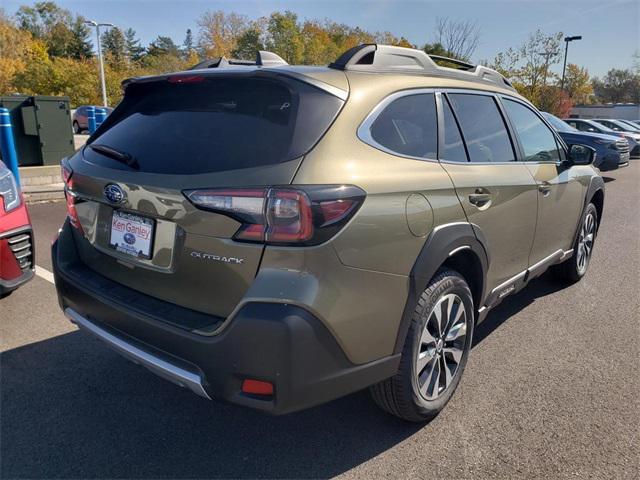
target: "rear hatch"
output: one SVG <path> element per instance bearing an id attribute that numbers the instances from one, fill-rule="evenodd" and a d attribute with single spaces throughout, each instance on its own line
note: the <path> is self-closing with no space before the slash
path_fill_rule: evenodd
<path id="1" fill-rule="evenodd" d="M 232 239 L 242 225 L 241 220 L 230 215 L 196 207 L 185 195 L 191 190 L 247 188 L 290 184 L 305 153 L 311 149 L 329 127 L 343 105 L 343 101 L 321 89 L 299 80 L 257 70 L 241 73 L 183 74 L 131 83 L 127 86 L 124 99 L 84 147 L 67 164 L 71 174 L 68 182 L 70 214 L 77 219 L 76 235 L 80 258 L 86 266 L 105 277 L 139 292 L 183 307 L 221 317 L 229 315 L 245 293 L 256 274 L 264 247 L 260 242 L 243 242 Z"/>

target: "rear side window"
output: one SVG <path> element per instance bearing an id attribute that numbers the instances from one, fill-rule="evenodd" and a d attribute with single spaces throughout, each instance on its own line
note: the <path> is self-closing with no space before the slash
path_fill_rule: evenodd
<path id="1" fill-rule="evenodd" d="M 598 132 L 599 130 L 592 126 L 586 123 L 580 122 L 573 122 L 569 121 L 568 123 L 576 128 L 581 131 L 594 132 Z"/>
<path id="2" fill-rule="evenodd" d="M 444 142 L 440 154 L 440 158 L 443 160 L 457 162 L 468 162 L 468 158 L 464 146 L 462 137 L 455 118 L 448 101 L 444 96 L 442 99 L 444 127 Z"/>
<path id="3" fill-rule="evenodd" d="M 276 79 L 243 75 L 229 76 L 212 75 L 194 83 L 172 83 L 163 80 L 150 83 L 133 83 L 128 87 L 124 98 L 92 140 L 92 144 L 101 144 L 129 155 L 137 162 L 140 171 L 164 174 L 196 174 L 271 165 L 299 158 L 310 150 L 329 127 L 343 104 L 341 100 L 306 83 L 286 78 Z M 86 148 L 83 153 L 88 161 L 117 169 L 127 169 L 131 167 Z"/>
<path id="4" fill-rule="evenodd" d="M 622 131 L 623 129 L 618 125 L 611 122 L 605 121 L 599 121 L 599 123 L 600 123 L 606 127 L 611 129 L 615 131 Z"/>
<path id="5" fill-rule="evenodd" d="M 403 155 L 422 158 L 437 158 L 437 122 L 434 93 L 406 95 L 393 101 L 377 116 L 370 129 L 370 134 L 373 141 L 391 151 Z"/>
<path id="6" fill-rule="evenodd" d="M 514 126 L 523 149 L 525 157 L 524 160 L 538 162 L 559 161 L 560 158 L 556 141 L 554 136 L 551 131 L 534 112 L 527 107 L 517 102 L 508 99 L 504 99 L 503 103 L 508 116 Z"/>
<path id="7" fill-rule="evenodd" d="M 515 160 L 515 154 L 503 119 L 493 97 L 484 95 L 468 94 L 456 94 L 448 95 L 461 127 L 471 162 L 507 162 Z"/>

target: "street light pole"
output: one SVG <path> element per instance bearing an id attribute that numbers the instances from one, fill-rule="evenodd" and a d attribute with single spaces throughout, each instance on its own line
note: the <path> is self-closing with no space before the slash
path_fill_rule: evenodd
<path id="1" fill-rule="evenodd" d="M 100 26 L 113 27 L 114 25 L 110 23 L 99 23 L 95 21 L 85 21 L 86 24 L 94 26 L 96 30 L 97 47 L 99 63 L 102 94 L 103 104 L 106 108 L 108 105 L 104 69 L 100 37 Z"/>
<path id="2" fill-rule="evenodd" d="M 564 38 L 565 44 L 565 51 L 563 69 L 561 84 L 561 91 L 564 91 L 565 75 L 567 61 L 568 47 L 569 42 L 576 40 L 581 40 L 583 36 L 569 36 L 571 37 L 566 37 Z"/>

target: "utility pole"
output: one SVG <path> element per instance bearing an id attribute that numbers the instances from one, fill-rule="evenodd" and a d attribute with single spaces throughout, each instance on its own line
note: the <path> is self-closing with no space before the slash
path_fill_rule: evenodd
<path id="1" fill-rule="evenodd" d="M 582 39 L 582 36 L 570 36 L 564 38 L 565 44 L 565 51 L 563 69 L 561 84 L 561 90 L 564 91 L 565 75 L 567 60 L 568 48 L 569 42 Z"/>
<path id="2" fill-rule="evenodd" d="M 106 87 L 104 69 L 100 37 L 100 26 L 109 27 L 113 27 L 114 25 L 110 23 L 99 23 L 95 21 L 90 20 L 84 22 L 87 24 L 93 26 L 96 28 L 97 47 L 99 63 L 101 84 L 102 92 L 103 105 L 108 108 L 108 103 L 106 91 Z"/>
<path id="3" fill-rule="evenodd" d="M 554 57 L 559 54 L 559 51 L 551 51 L 547 50 L 547 51 L 537 53 L 541 56 L 545 58 L 543 77 L 543 85 L 546 86 L 550 61 L 551 58 Z"/>

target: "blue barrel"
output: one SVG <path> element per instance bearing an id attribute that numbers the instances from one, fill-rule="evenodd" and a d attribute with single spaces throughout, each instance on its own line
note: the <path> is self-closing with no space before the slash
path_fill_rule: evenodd
<path id="1" fill-rule="evenodd" d="M 3 161 L 12 172 L 18 185 L 20 185 L 20 181 L 17 154 L 15 146 L 14 139 L 9 111 L 7 108 L 0 108 L 0 144 Z"/>
<path id="2" fill-rule="evenodd" d="M 106 109 L 102 108 L 96 108 L 95 111 L 95 118 L 96 128 L 101 127 L 99 126 L 103 123 L 107 116 Z"/>
<path id="3" fill-rule="evenodd" d="M 96 123 L 95 111 L 95 107 L 91 106 L 90 105 L 87 109 L 88 127 L 90 135 L 91 134 L 93 134 L 97 128 Z"/>

